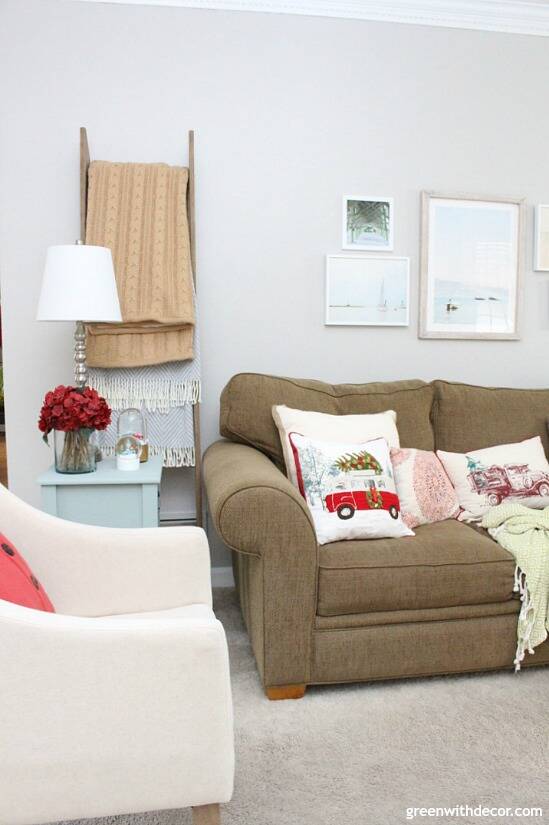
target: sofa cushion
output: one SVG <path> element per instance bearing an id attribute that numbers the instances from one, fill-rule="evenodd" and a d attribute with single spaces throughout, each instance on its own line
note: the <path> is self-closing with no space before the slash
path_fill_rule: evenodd
<path id="1" fill-rule="evenodd" d="M 515 565 L 512 556 L 485 533 L 453 520 L 417 527 L 415 537 L 361 541 L 334 542 L 319 548 L 319 579 L 318 614 L 324 616 L 385 611 L 413 610 L 462 605 L 502 602 L 513 598 L 514 571 Z"/>
<path id="2" fill-rule="evenodd" d="M 549 389 L 516 389 L 483 387 L 435 380 L 435 402 L 433 406 L 433 423 L 435 434 L 436 448 L 444 451 L 461 453 L 498 445 L 522 441 L 537 435 L 541 437 L 545 452 L 549 455 L 549 437 L 546 424 L 549 407 Z"/>
<path id="3" fill-rule="evenodd" d="M 283 458 L 279 435 L 272 414 L 272 406 L 282 404 L 295 409 L 337 414 L 379 413 L 391 409 L 397 412 L 397 425 L 401 445 L 430 450 L 434 449 L 434 436 L 430 420 L 430 415 L 434 393 L 434 386 L 418 380 L 379 383 L 334 385 L 312 380 L 305 380 L 250 373 L 241 373 L 233 377 L 224 389 L 221 397 L 220 420 L 220 434 L 231 440 L 253 446 L 273 458 L 279 467 L 283 467 Z"/>

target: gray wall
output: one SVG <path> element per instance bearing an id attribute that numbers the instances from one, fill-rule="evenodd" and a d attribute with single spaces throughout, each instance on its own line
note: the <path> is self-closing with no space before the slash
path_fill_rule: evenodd
<path id="1" fill-rule="evenodd" d="M 344 381 L 436 376 L 482 383 L 541 386 L 548 384 L 549 294 L 547 277 L 531 271 L 532 205 L 549 201 L 547 78 L 549 71 L 549 44 L 545 38 L 330 19 L 65 2 L 61 0 L 2 0 L 0 15 L 1 106 L 0 161 L 1 272 L 10 482 L 14 491 L 35 504 L 38 499 L 34 476 L 52 460 L 35 427 L 42 395 L 52 384 L 71 380 L 71 328 L 65 325 L 37 324 L 34 319 L 45 249 L 49 244 L 72 242 L 78 235 L 78 126 L 88 126 L 93 157 L 119 160 L 185 162 L 187 128 L 196 129 L 198 157 L 198 270 L 204 358 L 203 434 L 206 445 L 217 437 L 219 392 L 233 372 L 249 370 Z M 529 204 L 524 334 L 521 342 L 439 342 L 417 340 L 419 193 L 422 188 L 526 196 Z M 343 193 L 380 193 L 394 196 L 396 207 L 396 254 L 412 257 L 412 315 L 409 329 L 323 327 L 324 254 L 340 251 L 340 206 Z"/>

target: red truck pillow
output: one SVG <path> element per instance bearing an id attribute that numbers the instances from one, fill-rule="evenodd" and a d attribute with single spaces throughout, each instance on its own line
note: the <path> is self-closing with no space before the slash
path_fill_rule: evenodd
<path id="1" fill-rule="evenodd" d="M 56 612 L 47 595 L 21 555 L 13 545 L 4 535 L 0 533 L 0 599 L 26 607 L 47 612 Z"/>
<path id="2" fill-rule="evenodd" d="M 415 535 L 402 520 L 400 504 L 395 485 L 388 444 L 384 437 L 358 443 L 316 441 L 293 431 L 289 436 L 296 466 L 298 487 L 309 508 L 319 544 L 352 539 L 396 538 Z"/>

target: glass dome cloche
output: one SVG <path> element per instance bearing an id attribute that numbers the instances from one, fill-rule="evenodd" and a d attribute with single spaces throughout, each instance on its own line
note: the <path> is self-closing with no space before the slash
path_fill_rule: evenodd
<path id="1" fill-rule="evenodd" d="M 140 463 L 147 462 L 149 455 L 149 446 L 148 444 L 146 419 L 141 409 L 136 408 L 129 408 L 120 412 L 118 417 L 117 428 L 118 439 L 126 435 L 131 435 L 141 444 Z"/>

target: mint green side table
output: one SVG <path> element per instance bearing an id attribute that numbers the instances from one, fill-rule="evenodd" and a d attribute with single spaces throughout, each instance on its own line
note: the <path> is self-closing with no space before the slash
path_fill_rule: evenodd
<path id="1" fill-rule="evenodd" d="M 98 463 L 96 472 L 83 474 L 58 474 L 53 467 L 39 476 L 38 481 L 41 488 L 43 510 L 57 517 L 86 524 L 110 527 L 157 527 L 159 523 L 159 501 L 162 470 L 162 456 L 157 456 L 140 465 L 137 471 L 117 471 L 114 459 L 105 459 Z"/>

